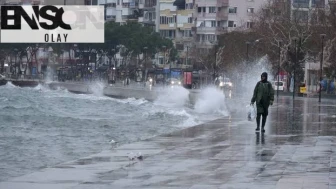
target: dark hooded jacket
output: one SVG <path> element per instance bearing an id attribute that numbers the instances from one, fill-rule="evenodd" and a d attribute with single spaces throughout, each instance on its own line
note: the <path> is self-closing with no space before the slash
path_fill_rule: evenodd
<path id="1" fill-rule="evenodd" d="M 271 83 L 268 81 L 267 80 L 267 73 L 265 72 L 260 76 L 265 76 L 266 78 L 265 80 L 261 81 L 258 82 L 255 87 L 253 97 L 252 96 L 251 103 L 252 103 L 256 102 L 257 112 L 258 113 L 265 113 L 267 116 L 268 112 L 268 108 L 271 102 L 273 103 L 274 99 L 274 90 Z"/>

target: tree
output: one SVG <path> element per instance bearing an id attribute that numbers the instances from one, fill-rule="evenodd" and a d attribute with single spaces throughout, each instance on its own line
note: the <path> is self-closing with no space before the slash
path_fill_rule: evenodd
<path id="1" fill-rule="evenodd" d="M 256 32 L 252 31 L 232 31 L 234 32 L 225 33 L 219 37 L 219 43 L 217 51 L 222 47 L 222 53 L 218 53 L 218 59 L 219 63 L 217 63 L 218 69 L 227 73 L 227 74 L 231 73 L 236 70 L 249 70 L 248 67 L 252 67 L 254 65 L 254 61 L 264 56 L 265 52 L 265 47 L 266 43 L 262 40 L 257 42 L 255 41 L 262 37 Z"/>
<path id="2" fill-rule="evenodd" d="M 313 15 L 319 15 L 316 13 L 323 11 L 325 8 L 319 8 L 311 9 L 306 15 L 301 12 L 300 8 L 300 4 L 289 4 L 292 2 L 282 2 L 283 7 L 276 3 L 272 3 L 266 4 L 258 15 L 255 20 L 255 26 L 253 29 L 256 33 L 260 34 L 263 39 L 267 44 L 267 54 L 270 60 L 273 64 L 273 68 L 277 69 L 279 58 L 279 48 L 281 55 L 281 68 L 286 71 L 291 78 L 295 72 L 303 69 L 298 69 L 306 60 L 308 54 L 318 53 L 318 46 L 316 46 L 316 39 L 319 39 L 318 34 L 323 29 L 321 22 L 317 22 L 316 19 L 311 19 Z M 303 74 L 297 73 L 298 78 L 294 79 L 297 81 L 296 86 L 303 78 Z M 294 6 L 295 10 L 293 10 L 287 6 Z M 298 51 L 297 60 L 295 52 Z M 297 51 L 295 48 L 296 45 Z"/>

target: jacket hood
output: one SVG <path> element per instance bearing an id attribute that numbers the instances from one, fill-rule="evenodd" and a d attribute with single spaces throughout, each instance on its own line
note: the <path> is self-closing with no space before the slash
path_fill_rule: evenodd
<path id="1" fill-rule="evenodd" d="M 261 75 L 262 78 L 264 76 L 266 79 L 263 81 L 266 82 L 268 78 L 268 76 L 267 72 L 263 72 Z"/>

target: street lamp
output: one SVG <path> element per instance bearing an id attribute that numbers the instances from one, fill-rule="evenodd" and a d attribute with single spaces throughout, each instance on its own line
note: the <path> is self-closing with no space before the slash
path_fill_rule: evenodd
<path id="1" fill-rule="evenodd" d="M 217 55 L 218 41 L 216 41 L 212 44 L 214 44 L 215 54 L 215 61 L 213 67 L 213 82 L 216 78 L 216 73 L 217 59 Z"/>
<path id="2" fill-rule="evenodd" d="M 15 75 L 16 73 L 17 61 L 17 57 L 18 49 L 15 48 L 14 51 L 15 56 L 14 69 L 12 72 L 13 74 L 13 71 Z"/>
<path id="3" fill-rule="evenodd" d="M 320 69 L 320 84 L 319 97 L 319 101 L 317 102 L 321 102 L 321 96 L 322 86 L 322 82 L 323 78 L 322 73 L 323 57 L 324 53 L 324 39 L 326 35 L 327 34 L 322 34 L 320 35 L 321 39 L 321 54 Z"/>
<path id="4" fill-rule="evenodd" d="M 188 56 L 189 46 L 187 44 L 186 48 L 187 48 L 186 61 L 186 67 L 188 64 Z"/>
<path id="5" fill-rule="evenodd" d="M 166 60 L 166 46 L 163 45 L 162 47 L 164 56 L 163 63 L 165 68 Z M 170 67 L 169 69 L 171 69 Z M 167 78 L 166 77 L 166 79 L 167 79 Z"/>
<path id="6" fill-rule="evenodd" d="M 144 47 L 143 50 L 144 48 L 145 56 L 144 64 L 145 68 L 145 75 L 144 82 L 144 86 L 146 86 L 147 74 L 148 70 L 147 72 L 147 64 L 146 66 L 147 58 L 147 51 L 148 47 Z"/>
<path id="7" fill-rule="evenodd" d="M 282 40 L 280 40 L 278 41 L 279 51 L 279 58 L 278 67 L 278 71 L 277 78 L 278 76 L 277 81 L 277 101 L 278 103 L 279 95 L 279 84 L 280 80 L 279 82 L 280 78 L 280 71 L 281 57 L 281 46 Z"/>
<path id="8" fill-rule="evenodd" d="M 294 40 L 295 54 L 295 59 L 293 67 L 293 101 L 295 98 L 295 84 L 296 80 L 295 82 L 296 78 L 295 80 L 296 76 L 296 72 L 297 56 L 297 40 L 299 40 L 295 37 L 292 39 Z"/>
<path id="9" fill-rule="evenodd" d="M 254 46 L 255 45 L 261 41 L 263 39 L 262 38 L 258 39 L 257 39 L 251 42 L 249 41 L 244 42 L 246 43 L 246 62 L 249 62 L 249 46 L 252 45 Z"/>
<path id="10" fill-rule="evenodd" d="M 246 42 L 246 60 L 247 64 L 249 60 L 249 45 L 252 43 L 250 42 Z"/>
<path id="11" fill-rule="evenodd" d="M 111 70 L 111 61 L 112 57 L 113 56 L 109 57 L 109 67 Z M 114 55 L 116 50 L 114 48 L 112 49 L 111 50 L 113 55 Z M 114 68 L 116 66 L 115 59 L 114 61 Z"/>

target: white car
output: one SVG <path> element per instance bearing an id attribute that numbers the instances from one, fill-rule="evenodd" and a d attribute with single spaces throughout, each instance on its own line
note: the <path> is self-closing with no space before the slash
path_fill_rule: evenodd
<path id="1" fill-rule="evenodd" d="M 284 82 L 283 81 L 279 81 L 279 84 L 278 81 L 274 81 L 273 84 L 274 91 L 275 90 L 284 91 Z"/>
<path id="2" fill-rule="evenodd" d="M 223 78 L 225 79 L 221 78 L 219 80 L 219 87 L 222 88 L 227 88 L 231 89 L 233 85 L 229 78 Z"/>

